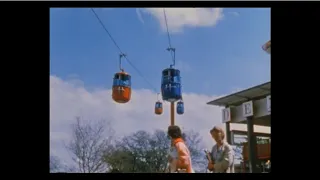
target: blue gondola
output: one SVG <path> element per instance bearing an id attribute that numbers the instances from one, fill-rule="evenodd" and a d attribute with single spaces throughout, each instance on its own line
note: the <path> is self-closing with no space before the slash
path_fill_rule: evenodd
<path id="1" fill-rule="evenodd" d="M 179 101 L 177 104 L 177 114 L 181 115 L 184 114 L 184 105 L 183 101 Z"/>
<path id="2" fill-rule="evenodd" d="M 161 85 L 162 99 L 169 102 L 175 102 L 181 99 L 182 99 L 181 82 L 180 71 L 177 69 L 172 68 L 168 68 L 162 71 L 162 81 Z"/>

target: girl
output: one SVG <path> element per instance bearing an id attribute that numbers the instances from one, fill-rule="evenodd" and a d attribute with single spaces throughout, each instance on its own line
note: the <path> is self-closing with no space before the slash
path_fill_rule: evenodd
<path id="1" fill-rule="evenodd" d="M 194 173 L 192 166 L 190 152 L 185 143 L 182 137 L 181 129 L 177 126 L 169 126 L 168 131 L 168 135 L 171 139 L 171 148 L 169 154 L 169 162 L 170 172 L 172 173 L 176 172 L 181 173 Z"/>

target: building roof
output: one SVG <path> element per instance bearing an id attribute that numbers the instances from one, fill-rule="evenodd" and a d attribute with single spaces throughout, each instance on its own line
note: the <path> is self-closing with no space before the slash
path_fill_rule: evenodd
<path id="1" fill-rule="evenodd" d="M 230 132 L 231 132 L 235 135 L 245 135 L 246 136 L 247 135 L 247 131 L 237 130 L 230 130 Z M 270 137 L 271 137 L 271 133 L 265 133 L 255 132 L 253 133 L 257 136 Z"/>
<path id="2" fill-rule="evenodd" d="M 271 82 L 267 82 L 262 84 L 261 84 L 235 93 L 216 99 L 207 103 L 208 105 L 225 106 L 236 106 L 241 104 L 244 102 L 252 100 L 260 99 L 266 96 L 271 94 Z"/>

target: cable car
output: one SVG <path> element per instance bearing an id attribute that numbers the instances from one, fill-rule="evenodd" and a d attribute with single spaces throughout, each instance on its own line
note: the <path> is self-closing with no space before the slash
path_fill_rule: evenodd
<path id="1" fill-rule="evenodd" d="M 177 109 L 177 114 L 181 115 L 184 114 L 184 105 L 183 101 L 179 101 L 177 104 L 177 108 L 176 111 Z"/>
<path id="2" fill-rule="evenodd" d="M 269 41 L 265 43 L 262 47 L 263 50 L 269 54 L 271 54 L 271 40 L 269 40 Z"/>
<path id="3" fill-rule="evenodd" d="M 126 103 L 130 101 L 131 97 L 131 76 L 127 73 L 121 68 L 121 58 L 125 56 L 124 54 L 120 54 L 120 72 L 116 73 L 115 74 L 113 79 L 112 96 L 113 100 L 118 103 Z"/>
<path id="4" fill-rule="evenodd" d="M 162 102 L 158 101 L 155 103 L 155 114 L 160 115 L 163 113 L 163 106 Z"/>
<path id="5" fill-rule="evenodd" d="M 159 97 L 160 93 L 157 93 L 157 99 L 158 99 L 156 103 L 155 104 L 155 114 L 160 115 L 163 113 L 163 104 L 162 103 L 159 99 Z"/>
<path id="6" fill-rule="evenodd" d="M 180 70 L 169 67 L 171 68 L 164 69 L 162 72 L 162 78 L 161 87 L 162 99 L 169 102 L 175 102 L 181 99 L 182 99 L 181 83 Z"/>

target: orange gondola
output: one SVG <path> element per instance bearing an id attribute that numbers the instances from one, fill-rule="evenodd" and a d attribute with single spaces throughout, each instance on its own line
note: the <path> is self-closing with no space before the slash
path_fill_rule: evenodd
<path id="1" fill-rule="evenodd" d="M 160 115 L 163 113 L 163 109 L 162 105 L 163 107 L 162 102 L 158 101 L 157 103 L 156 101 L 155 108 L 155 114 Z"/>
<path id="2" fill-rule="evenodd" d="M 126 103 L 130 101 L 131 97 L 131 76 L 127 73 L 121 68 L 121 61 L 122 57 L 125 57 L 125 54 L 120 54 L 120 72 L 116 73 L 115 74 L 113 80 L 112 97 L 115 102 L 120 103 Z"/>
<path id="3" fill-rule="evenodd" d="M 161 101 L 160 102 L 159 97 L 160 93 L 158 93 L 158 100 L 155 104 L 155 114 L 160 115 L 163 113 L 163 105 Z"/>

